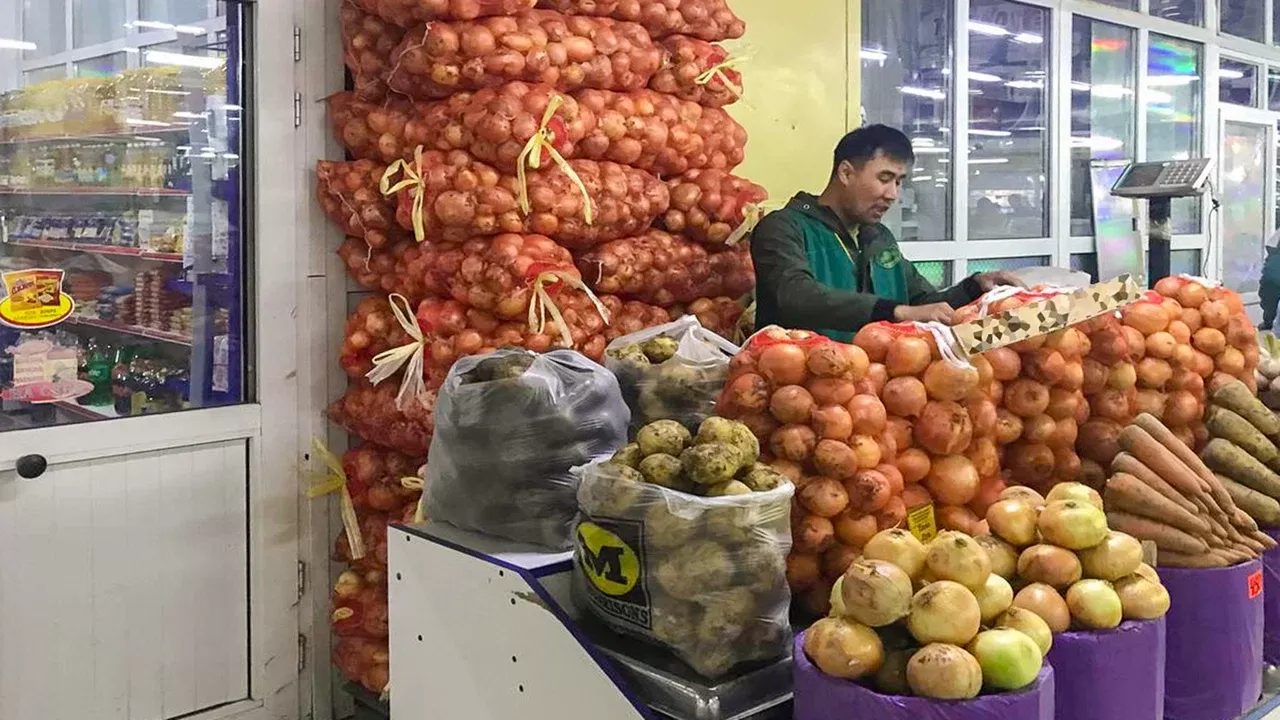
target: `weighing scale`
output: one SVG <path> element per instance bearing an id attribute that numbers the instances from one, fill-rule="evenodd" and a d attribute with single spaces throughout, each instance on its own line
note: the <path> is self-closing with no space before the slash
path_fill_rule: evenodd
<path id="1" fill-rule="evenodd" d="M 1213 160 L 1206 158 L 1183 160 L 1134 163 L 1128 166 L 1111 188 L 1111 194 L 1117 197 L 1147 199 L 1149 207 L 1149 243 L 1147 257 L 1147 280 L 1150 288 L 1159 280 L 1171 274 L 1171 243 L 1172 239 L 1171 200 L 1177 197 L 1197 197 L 1203 194 L 1213 166 Z"/>

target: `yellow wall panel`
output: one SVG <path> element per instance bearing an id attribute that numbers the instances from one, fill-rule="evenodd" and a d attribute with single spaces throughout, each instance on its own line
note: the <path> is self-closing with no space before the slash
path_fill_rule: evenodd
<path id="1" fill-rule="evenodd" d="M 860 46 L 860 0 L 801 0 L 789 3 L 776 0 L 732 0 L 731 6 L 748 24 L 745 38 L 728 44 L 733 52 L 741 51 L 749 59 L 740 67 L 746 88 L 744 98 L 728 109 L 750 134 L 745 163 L 735 172 L 766 187 L 773 201 L 784 201 L 800 190 L 821 191 L 830 172 L 831 154 L 837 141 L 859 118 L 858 50 Z"/>

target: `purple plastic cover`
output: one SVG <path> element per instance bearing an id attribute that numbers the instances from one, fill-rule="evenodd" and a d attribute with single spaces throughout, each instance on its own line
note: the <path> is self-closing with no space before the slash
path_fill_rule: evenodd
<path id="1" fill-rule="evenodd" d="M 1263 656 L 1267 664 L 1280 665 L 1280 547 L 1266 552 L 1263 557 L 1264 587 L 1269 587 L 1277 591 L 1264 594 L 1264 633 Z M 1269 536 L 1280 542 L 1280 529 L 1263 529 Z"/>
<path id="2" fill-rule="evenodd" d="M 804 653 L 802 633 L 794 641 L 794 720 L 1054 720 L 1054 673 L 1046 662 L 1034 684 L 1022 691 L 980 696 L 969 701 L 942 701 L 913 697 L 883 695 L 851 681 L 830 677 L 824 674 L 809 661 Z"/>
<path id="3" fill-rule="evenodd" d="M 1165 618 L 1147 622 L 1125 622 L 1116 630 L 1092 632 L 1069 632 L 1055 635 L 1048 657 L 1055 674 L 1057 720 L 1161 720 L 1164 716 L 1166 631 Z"/>
<path id="4" fill-rule="evenodd" d="M 1262 693 L 1264 603 L 1261 561 L 1255 560 L 1227 568 L 1213 569 L 1159 568 L 1160 576 L 1171 597 L 1171 607 L 1167 616 L 1165 717 L 1169 720 L 1233 720 L 1255 706 Z"/>

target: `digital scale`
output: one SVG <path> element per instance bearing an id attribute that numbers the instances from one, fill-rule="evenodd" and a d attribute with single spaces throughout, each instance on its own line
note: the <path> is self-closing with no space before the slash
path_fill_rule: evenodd
<path id="1" fill-rule="evenodd" d="M 1197 197 L 1203 194 L 1213 167 L 1213 160 L 1206 158 L 1183 160 L 1133 163 L 1126 168 L 1111 188 L 1111 194 L 1116 197 L 1146 199 L 1149 206 L 1149 244 L 1147 256 L 1147 280 L 1150 287 L 1171 273 L 1171 199 L 1179 197 Z"/>

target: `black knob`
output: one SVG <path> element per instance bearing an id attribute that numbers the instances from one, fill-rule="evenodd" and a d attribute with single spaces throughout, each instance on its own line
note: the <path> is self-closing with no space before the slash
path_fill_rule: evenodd
<path id="1" fill-rule="evenodd" d="M 48 466 L 48 462 L 46 458 L 37 454 L 21 456 L 16 463 L 16 469 L 19 476 L 29 480 L 39 478 L 46 470 Z"/>

